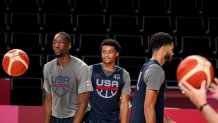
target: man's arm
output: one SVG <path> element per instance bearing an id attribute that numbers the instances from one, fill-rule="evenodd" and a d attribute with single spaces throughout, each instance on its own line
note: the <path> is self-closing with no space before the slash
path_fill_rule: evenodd
<path id="1" fill-rule="evenodd" d="M 202 112 L 204 116 L 208 123 L 217 123 L 218 121 L 218 115 L 216 111 L 209 105 L 206 105 L 202 110 Z"/>
<path id="2" fill-rule="evenodd" d="M 157 98 L 158 92 L 157 90 L 146 90 L 146 95 L 144 103 L 144 111 L 146 122 L 147 123 L 156 123 L 156 117 L 155 106 Z"/>
<path id="3" fill-rule="evenodd" d="M 51 116 L 52 110 L 52 95 L 50 93 L 46 93 L 45 98 L 44 104 L 45 110 L 45 112 L 44 123 L 50 123 Z"/>
<path id="4" fill-rule="evenodd" d="M 91 92 L 83 92 L 85 93 L 80 93 L 78 96 L 78 108 L 75 114 L 74 118 L 73 123 L 80 123 L 81 122 L 83 118 L 85 113 L 86 113 L 89 101 L 90 93 Z"/>
<path id="5" fill-rule="evenodd" d="M 121 94 L 120 110 L 120 123 L 127 123 L 128 121 L 128 116 L 129 102 L 129 95 L 125 94 Z"/>

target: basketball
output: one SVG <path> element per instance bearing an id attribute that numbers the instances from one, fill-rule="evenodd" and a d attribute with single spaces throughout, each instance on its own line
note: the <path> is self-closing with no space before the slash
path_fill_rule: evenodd
<path id="1" fill-rule="evenodd" d="M 11 49 L 13 50 L 9 50 L 4 56 L 2 60 L 2 65 L 4 70 L 8 75 L 13 76 L 20 76 L 25 73 L 28 68 L 29 64 L 29 58 L 28 56 L 23 50 L 19 49 Z"/>
<path id="2" fill-rule="evenodd" d="M 189 56 L 188 56 L 181 61 L 178 66 L 177 69 L 176 73 L 178 82 L 182 81 L 186 81 L 194 87 L 198 89 L 201 87 L 201 82 L 204 80 L 206 80 L 206 87 L 208 88 L 213 80 L 214 74 L 214 70 L 212 65 L 209 60 L 208 61 L 205 57 L 198 55 L 191 55 Z"/>

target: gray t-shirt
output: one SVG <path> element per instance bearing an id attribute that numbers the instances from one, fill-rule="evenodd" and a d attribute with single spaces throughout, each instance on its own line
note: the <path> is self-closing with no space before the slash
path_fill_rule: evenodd
<path id="1" fill-rule="evenodd" d="M 122 67 L 123 71 L 123 77 L 124 85 L 122 89 L 121 93 L 125 94 L 130 95 L 131 91 L 131 82 L 129 73 L 123 68 Z M 109 75 L 113 74 L 114 71 L 106 71 L 103 67 L 102 69 L 106 76 L 111 76 Z M 90 70 L 90 71 L 92 75 L 93 67 L 92 65 L 91 65 L 89 66 Z"/>
<path id="2" fill-rule="evenodd" d="M 152 90 L 159 90 L 165 79 L 165 75 L 164 71 L 160 66 L 156 64 L 153 64 L 149 66 L 146 71 L 144 77 L 144 81 L 147 86 L 147 89 Z"/>
<path id="3" fill-rule="evenodd" d="M 78 94 L 79 94 L 84 92 L 93 91 L 93 88 L 91 82 L 91 77 L 89 69 L 86 63 L 85 63 L 81 60 L 75 57 L 71 56 L 71 60 L 69 64 L 65 67 L 61 68 L 57 66 L 57 59 L 55 59 L 45 64 L 44 67 L 43 73 L 44 77 L 44 88 L 46 92 L 47 93 L 51 93 L 52 97 L 52 115 L 58 118 L 65 118 L 74 116 L 76 111 L 78 108 Z"/>

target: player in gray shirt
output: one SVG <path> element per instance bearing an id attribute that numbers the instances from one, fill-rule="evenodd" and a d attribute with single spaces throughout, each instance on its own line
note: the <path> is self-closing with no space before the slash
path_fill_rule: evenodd
<path id="1" fill-rule="evenodd" d="M 67 33 L 63 32 L 58 32 L 54 37 L 52 46 L 55 54 L 57 58 L 45 64 L 43 72 L 44 78 L 44 88 L 46 93 L 45 102 L 45 123 L 54 123 L 58 122 L 63 123 L 61 122 L 68 123 L 78 123 L 83 122 L 85 117 L 86 117 L 85 113 L 87 112 L 90 93 L 93 89 L 91 82 L 90 74 L 89 69 L 86 63 L 79 59 L 70 55 L 69 51 L 72 46 L 70 37 Z"/>
<path id="2" fill-rule="evenodd" d="M 144 81 L 147 86 L 147 89 L 155 90 L 159 90 L 159 89 L 164 82 L 165 78 L 165 74 L 163 69 L 158 65 L 157 64 L 153 64 L 151 65 L 150 65 L 144 75 Z"/>

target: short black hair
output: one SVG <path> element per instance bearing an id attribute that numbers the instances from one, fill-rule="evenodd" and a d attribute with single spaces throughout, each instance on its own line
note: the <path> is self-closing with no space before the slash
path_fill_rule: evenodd
<path id="1" fill-rule="evenodd" d="M 170 44 L 175 41 L 173 39 L 173 38 L 170 34 L 162 32 L 158 32 L 158 33 L 153 34 L 150 41 L 150 46 L 152 50 L 153 51 L 159 49 L 161 46 Z"/>
<path id="2" fill-rule="evenodd" d="M 100 46 L 100 50 L 102 51 L 102 47 L 105 45 L 113 46 L 117 52 L 121 52 L 121 46 L 118 41 L 111 39 L 106 39 L 104 40 L 103 40 Z"/>
<path id="3" fill-rule="evenodd" d="M 70 44 L 71 42 L 71 38 L 69 34 L 65 32 L 59 32 L 55 34 L 60 34 L 64 36 L 65 37 L 67 41 L 69 41 Z"/>

